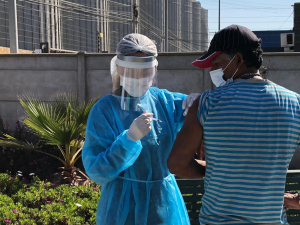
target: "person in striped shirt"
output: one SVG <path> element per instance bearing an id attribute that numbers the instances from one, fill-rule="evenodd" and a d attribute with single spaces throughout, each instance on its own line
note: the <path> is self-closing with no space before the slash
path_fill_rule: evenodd
<path id="1" fill-rule="evenodd" d="M 207 52 L 192 64 L 200 68 L 211 68 L 211 79 L 216 86 L 214 90 L 206 90 L 190 109 L 183 126 L 177 137 L 168 160 L 168 165 L 170 172 L 184 178 L 196 178 L 203 177 L 205 169 L 198 161 L 193 159 L 194 154 L 204 140 L 206 162 L 205 187 L 199 218 L 201 225 L 222 224 L 273 224 L 288 224 L 283 204 L 287 169 L 294 152 L 299 143 L 300 131 L 300 98 L 298 94 L 263 78 L 259 72 L 262 62 L 262 55 L 261 42 L 252 31 L 245 27 L 237 25 L 232 25 L 216 33 Z"/>

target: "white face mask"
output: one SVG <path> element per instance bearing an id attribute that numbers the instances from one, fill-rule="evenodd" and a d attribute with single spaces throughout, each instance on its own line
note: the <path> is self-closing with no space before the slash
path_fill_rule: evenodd
<path id="1" fill-rule="evenodd" d="M 226 82 L 223 78 L 224 73 L 223 72 L 222 68 L 218 69 L 208 72 L 210 73 L 210 75 L 211 79 L 215 86 L 217 87 L 222 86 L 226 84 Z"/>
<path id="2" fill-rule="evenodd" d="M 235 55 L 228 64 L 225 68 L 224 71 L 222 68 L 214 70 L 209 72 L 211 77 L 212 81 L 216 87 L 222 86 L 229 83 L 233 82 L 233 78 L 238 70 L 238 68 L 235 72 L 231 78 L 226 81 L 224 79 L 223 80 L 224 72 L 226 69 L 230 64 L 232 62 L 236 55 Z"/>
<path id="3" fill-rule="evenodd" d="M 120 76 L 120 86 L 124 86 L 123 87 L 128 94 L 133 97 L 140 97 L 144 95 L 152 84 L 152 81 L 153 77 L 149 77 L 137 79 L 133 78 L 129 78 L 122 76 Z"/>

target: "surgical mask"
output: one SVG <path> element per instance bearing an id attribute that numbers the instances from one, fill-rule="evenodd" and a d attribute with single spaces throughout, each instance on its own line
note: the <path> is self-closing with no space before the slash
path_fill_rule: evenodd
<path id="1" fill-rule="evenodd" d="M 225 68 L 224 71 L 222 68 L 214 70 L 209 72 L 211 77 L 212 82 L 213 82 L 216 87 L 222 86 L 229 83 L 233 82 L 233 79 L 235 75 L 238 70 L 238 68 L 235 72 L 231 78 L 226 81 L 223 79 L 224 73 L 224 72 L 226 69 L 230 64 L 232 62 L 236 55 L 235 55 L 228 64 Z"/>
<path id="2" fill-rule="evenodd" d="M 217 87 L 222 86 L 226 84 L 226 82 L 223 78 L 224 73 L 223 72 L 222 68 L 218 69 L 208 72 L 210 73 L 210 75 L 211 79 L 215 86 Z"/>
<path id="3" fill-rule="evenodd" d="M 133 78 L 129 78 L 122 76 L 120 76 L 120 86 L 123 86 L 124 89 L 130 96 L 135 97 L 140 97 L 144 95 L 152 84 L 152 81 L 153 77 L 149 77 L 137 79 Z"/>

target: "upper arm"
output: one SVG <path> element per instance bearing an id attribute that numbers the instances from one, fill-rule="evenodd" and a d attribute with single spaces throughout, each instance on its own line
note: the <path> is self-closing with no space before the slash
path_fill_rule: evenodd
<path id="1" fill-rule="evenodd" d="M 174 170 L 178 170 L 187 167 L 192 159 L 195 153 L 201 144 L 202 140 L 202 127 L 198 119 L 197 112 L 198 111 L 199 97 L 193 105 L 189 110 L 184 123 L 180 131 L 177 136 L 175 141 L 171 152 L 168 159 L 168 165 L 169 169 Z"/>

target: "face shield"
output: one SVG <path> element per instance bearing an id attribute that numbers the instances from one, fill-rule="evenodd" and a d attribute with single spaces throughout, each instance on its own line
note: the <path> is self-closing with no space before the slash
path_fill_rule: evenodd
<path id="1" fill-rule="evenodd" d="M 113 77 L 113 88 L 112 93 L 119 99 L 121 106 L 122 110 L 133 110 L 135 111 L 142 110 L 143 101 L 147 101 L 146 95 L 150 87 L 157 86 L 157 59 L 153 56 L 141 57 L 131 56 L 117 55 L 117 57 L 113 59 L 116 67 L 114 71 Z"/>

